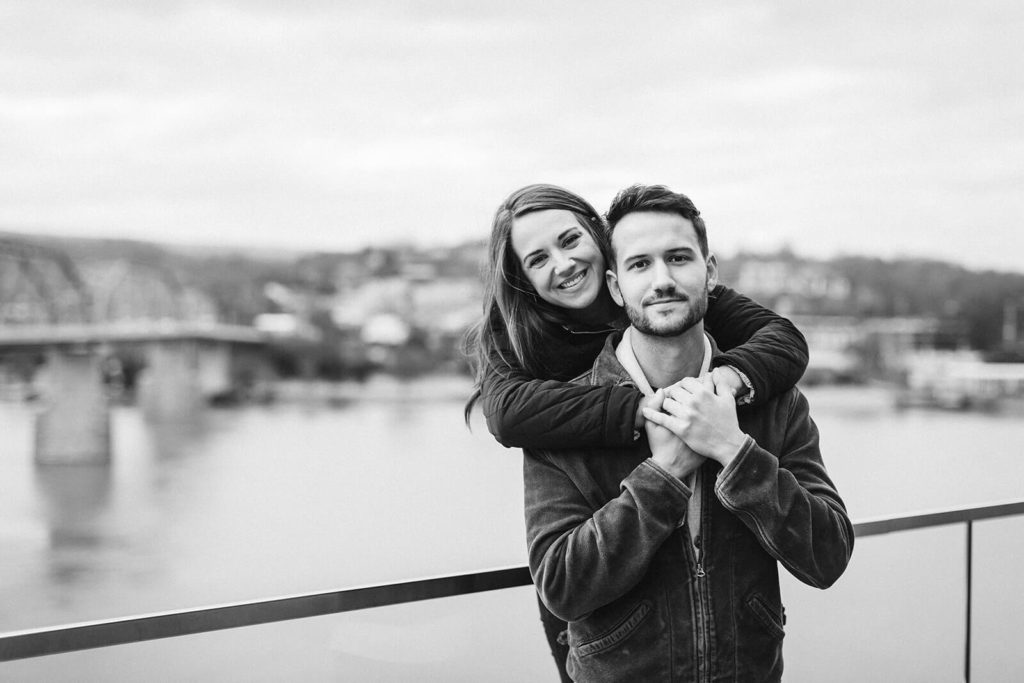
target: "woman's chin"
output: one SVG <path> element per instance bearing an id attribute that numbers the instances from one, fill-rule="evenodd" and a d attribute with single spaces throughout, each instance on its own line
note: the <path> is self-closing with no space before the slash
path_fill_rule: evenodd
<path id="1" fill-rule="evenodd" d="M 601 290 L 598 288 L 588 288 L 580 291 L 577 295 L 570 297 L 563 297 L 563 303 L 559 304 L 563 308 L 575 311 L 588 311 L 597 307 L 601 304 L 600 298 Z"/>
<path id="2" fill-rule="evenodd" d="M 562 293 L 556 305 L 571 310 L 585 310 L 594 304 L 597 298 L 596 293 L 584 290 L 573 293 Z"/>

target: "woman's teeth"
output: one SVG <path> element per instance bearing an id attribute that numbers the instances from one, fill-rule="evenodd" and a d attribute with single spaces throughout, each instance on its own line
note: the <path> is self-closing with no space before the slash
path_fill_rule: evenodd
<path id="1" fill-rule="evenodd" d="M 571 287 L 578 283 L 585 277 L 586 271 L 584 270 L 579 273 L 568 280 L 565 281 L 558 285 L 559 288 L 564 289 Z"/>

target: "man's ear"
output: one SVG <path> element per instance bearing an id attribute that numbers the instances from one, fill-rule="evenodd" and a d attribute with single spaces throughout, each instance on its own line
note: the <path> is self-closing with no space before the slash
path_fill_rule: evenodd
<path id="1" fill-rule="evenodd" d="M 718 269 L 717 258 L 712 252 L 708 257 L 706 262 L 707 270 L 707 287 L 709 291 L 718 285 Z"/>
<path id="2" fill-rule="evenodd" d="M 609 292 L 615 303 L 621 307 L 623 306 L 623 301 L 621 293 L 618 286 L 617 275 L 614 270 L 608 269 L 605 274 L 606 276 L 606 282 Z"/>

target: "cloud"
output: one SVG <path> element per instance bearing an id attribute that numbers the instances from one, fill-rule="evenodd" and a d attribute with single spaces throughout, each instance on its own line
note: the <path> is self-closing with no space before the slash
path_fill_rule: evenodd
<path id="1" fill-rule="evenodd" d="M 1007 226 L 1022 214 L 1017 188 L 1024 169 L 1024 76 L 1014 67 L 1024 11 L 1008 1 L 936 10 L 931 4 L 866 2 L 851 6 L 732 2 L 702 7 L 600 0 L 582 8 L 557 3 L 415 2 L 286 4 L 277 2 L 32 3 L 0 2 L 0 226 L 180 239 L 348 248 L 376 240 L 454 241 L 483 236 L 495 204 L 515 186 L 540 180 L 565 184 L 602 206 L 620 186 L 639 180 L 669 183 L 692 194 L 723 225 L 723 244 L 784 243 L 816 249 L 876 252 L 895 247 L 976 259 L 932 234 L 957 229 L 965 205 L 980 226 L 973 240 L 1024 270 L 1024 250 L 1005 249 Z"/>

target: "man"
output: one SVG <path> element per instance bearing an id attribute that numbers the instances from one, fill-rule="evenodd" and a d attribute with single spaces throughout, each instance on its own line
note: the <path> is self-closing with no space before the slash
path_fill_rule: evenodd
<path id="1" fill-rule="evenodd" d="M 737 410 L 732 396 L 714 384 L 707 371 L 716 347 L 702 329 L 708 291 L 717 283 L 717 262 L 708 250 L 704 222 L 690 200 L 661 186 L 634 186 L 619 193 L 608 212 L 614 262 L 605 277 L 614 298 L 626 311 L 632 326 L 611 337 L 589 373 L 575 381 L 609 385 L 631 383 L 650 395 L 655 410 L 646 409 L 648 442 L 626 450 L 526 451 L 524 470 L 530 568 L 539 593 L 552 612 L 570 622 L 568 672 L 577 681 L 756 681 L 781 679 L 785 615 L 780 600 L 777 563 L 807 584 L 825 589 L 845 571 L 853 545 L 853 530 L 842 502 L 823 465 L 806 400 L 796 388 L 760 407 Z"/>

